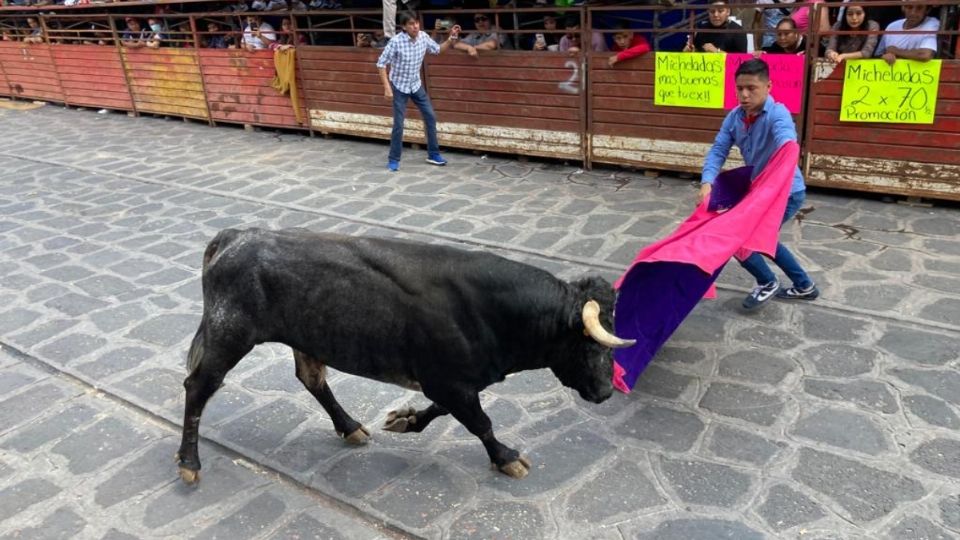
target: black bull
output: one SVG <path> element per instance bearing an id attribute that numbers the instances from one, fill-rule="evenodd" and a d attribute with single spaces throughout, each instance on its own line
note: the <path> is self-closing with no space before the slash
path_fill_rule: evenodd
<path id="1" fill-rule="evenodd" d="M 329 414 L 338 434 L 353 444 L 367 442 L 370 432 L 341 408 L 325 380 L 326 365 L 344 372 L 421 391 L 433 404 L 422 410 L 407 409 L 388 413 L 385 430 L 421 432 L 434 418 L 450 413 L 483 443 L 493 464 L 510 476 L 521 478 L 528 473 L 530 461 L 495 439 L 490 420 L 481 408 L 478 392 L 512 372 L 549 367 L 564 385 L 574 389 L 585 399 L 599 404 L 612 394 L 610 348 L 633 344 L 609 334 L 614 297 L 611 285 L 598 276 L 567 283 L 540 269 L 491 254 L 397 240 L 318 234 L 301 229 L 275 231 L 226 229 L 209 242 L 203 258 L 203 316 L 189 351 L 183 435 L 177 459 L 181 477 L 189 484 L 199 480 L 198 430 L 202 410 L 228 373 L 257 343 L 280 342 L 293 348 L 297 377 Z"/>

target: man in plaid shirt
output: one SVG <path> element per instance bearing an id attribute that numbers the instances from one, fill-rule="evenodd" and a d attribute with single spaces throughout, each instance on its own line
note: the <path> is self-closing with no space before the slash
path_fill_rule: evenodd
<path id="1" fill-rule="evenodd" d="M 459 37 L 460 27 L 455 25 L 451 30 L 450 37 L 439 45 L 426 33 L 421 32 L 418 20 L 409 13 L 404 13 L 399 17 L 403 31 L 390 40 L 377 62 L 377 67 L 384 87 L 385 97 L 392 100 L 394 117 L 388 161 L 388 170 L 398 171 L 401 154 L 405 111 L 408 99 L 412 99 L 420 111 L 425 125 L 428 147 L 428 156 L 426 161 L 434 165 L 442 166 L 447 163 L 440 154 L 436 128 L 436 117 L 428 95 L 423 87 L 420 75 L 421 67 L 426 53 L 437 54 L 449 48 Z M 390 65 L 389 76 L 387 69 L 386 65 Z"/>

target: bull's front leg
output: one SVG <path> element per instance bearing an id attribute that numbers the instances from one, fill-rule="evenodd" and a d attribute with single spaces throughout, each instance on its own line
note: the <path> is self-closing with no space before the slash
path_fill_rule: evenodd
<path id="1" fill-rule="evenodd" d="M 493 465 L 502 472 L 514 478 L 521 479 L 527 475 L 531 466 L 530 461 L 516 450 L 510 448 L 498 441 L 494 435 L 490 419 L 482 409 L 479 396 L 475 391 L 460 390 L 455 388 L 429 389 L 425 385 L 424 394 L 431 400 L 448 411 L 471 433 L 479 438 L 483 444 Z"/>

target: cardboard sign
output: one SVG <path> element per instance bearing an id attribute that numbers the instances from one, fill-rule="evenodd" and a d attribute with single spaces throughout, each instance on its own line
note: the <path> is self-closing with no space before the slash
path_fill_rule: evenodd
<path id="1" fill-rule="evenodd" d="M 726 64 L 723 54 L 701 53 L 656 52 L 654 105 L 723 109 L 724 99 L 724 87 Z"/>
<path id="2" fill-rule="evenodd" d="M 880 59 L 846 61 L 840 115 L 840 121 L 921 124 L 932 124 L 934 119 L 942 60 L 933 60 L 926 62 L 898 59 L 892 66 Z"/>
<path id="3" fill-rule="evenodd" d="M 799 114 L 802 106 L 802 102 L 805 76 L 804 67 L 804 59 L 803 55 L 779 54 L 764 54 L 759 58 L 768 64 L 772 86 L 770 94 L 775 101 L 784 104 L 792 114 Z M 724 109 L 731 109 L 739 105 L 736 91 L 735 74 L 738 67 L 743 63 L 755 57 L 751 54 L 735 53 L 727 53 L 726 58 L 726 79 Z"/>

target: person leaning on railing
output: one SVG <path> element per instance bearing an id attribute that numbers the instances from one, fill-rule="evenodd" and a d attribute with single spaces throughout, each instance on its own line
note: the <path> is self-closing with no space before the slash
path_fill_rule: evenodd
<path id="1" fill-rule="evenodd" d="M 30 17 L 26 19 L 28 27 L 28 34 L 24 37 L 23 42 L 28 43 L 43 43 L 44 41 L 42 28 L 39 23 L 36 17 Z"/>
<path id="2" fill-rule="evenodd" d="M 884 34 L 875 53 L 892 66 L 898 58 L 923 61 L 929 61 L 935 57 L 938 49 L 936 33 L 939 29 L 940 23 L 938 19 L 927 15 L 929 6 L 915 0 L 906 0 L 902 8 L 905 18 L 891 23 L 885 30 L 890 31 L 914 31 L 909 34 Z"/>
<path id="3" fill-rule="evenodd" d="M 762 53 L 783 54 L 790 54 L 801 55 L 805 53 L 805 48 L 804 37 L 798 30 L 795 21 L 789 18 L 785 18 L 778 23 L 776 31 L 776 40 L 774 44 L 768 47 L 764 47 Z M 754 55 L 759 56 L 759 52 Z"/>
<path id="4" fill-rule="evenodd" d="M 150 32 L 142 28 L 139 21 L 133 17 L 126 17 L 125 21 L 128 28 L 121 33 L 121 43 L 124 47 L 131 48 L 142 48 L 146 47 L 150 37 Z"/>
<path id="5" fill-rule="evenodd" d="M 708 10 L 708 19 L 697 24 L 697 28 L 703 30 L 709 29 L 714 30 L 729 30 L 729 32 L 720 33 L 714 32 L 696 32 L 684 47 L 684 52 L 702 52 L 715 53 L 719 52 L 740 53 L 747 53 L 747 41 L 746 34 L 742 32 L 742 26 L 734 21 L 730 20 L 730 10 L 724 0 L 714 0 Z"/>
<path id="6" fill-rule="evenodd" d="M 639 34 L 637 34 L 624 23 L 620 23 L 615 28 L 619 31 L 613 35 L 614 46 L 611 49 L 617 53 L 608 57 L 608 65 L 611 67 L 622 61 L 641 56 L 651 51 L 651 47 L 645 38 Z"/>
<path id="7" fill-rule="evenodd" d="M 879 40 L 879 25 L 876 21 L 869 19 L 866 9 L 862 6 L 848 6 L 844 11 L 844 16 L 831 28 L 835 31 L 871 31 L 870 35 L 834 35 L 829 38 L 825 57 L 836 64 L 845 60 L 871 58 Z"/>
<path id="8" fill-rule="evenodd" d="M 263 21 L 259 15 L 247 15 L 247 23 L 243 31 L 243 48 L 249 51 L 267 49 L 272 44 L 277 41 L 275 30 L 269 23 Z"/>

